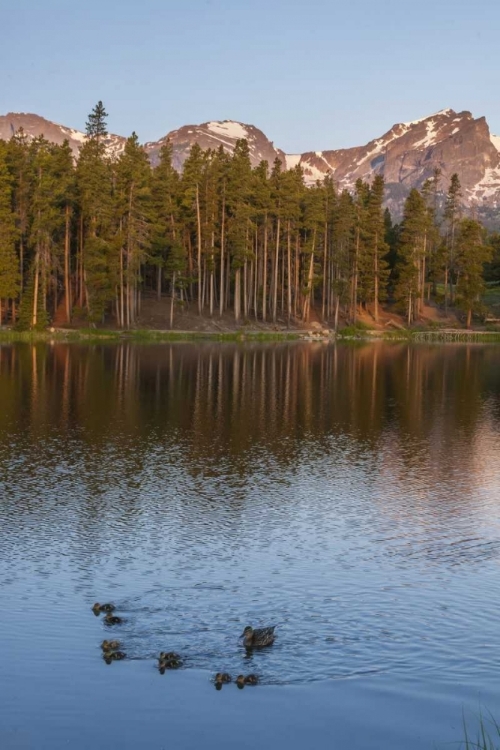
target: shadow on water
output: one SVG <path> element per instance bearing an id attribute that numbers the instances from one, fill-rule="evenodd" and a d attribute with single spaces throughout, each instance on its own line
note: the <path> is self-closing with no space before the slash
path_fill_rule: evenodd
<path id="1" fill-rule="evenodd" d="M 132 660 L 152 659 L 162 648 L 183 654 L 185 668 L 255 672 L 265 686 L 357 678 L 362 683 L 387 674 L 393 686 L 411 678 L 423 696 L 437 685 L 452 686 L 457 680 L 487 686 L 494 678 L 491 657 L 496 637 L 497 570 L 500 553 L 498 518 L 500 383 L 500 347 L 375 345 L 359 347 L 283 343 L 270 345 L 21 345 L 0 347 L 0 586 L 13 600 L 13 612 L 0 614 L 7 652 L 22 652 L 16 617 L 26 611 L 28 635 L 42 642 L 47 663 L 72 643 L 84 665 L 106 630 L 89 612 L 95 598 L 115 600 L 125 621 L 116 631 Z M 274 647 L 246 655 L 238 636 L 245 625 L 278 625 Z"/>

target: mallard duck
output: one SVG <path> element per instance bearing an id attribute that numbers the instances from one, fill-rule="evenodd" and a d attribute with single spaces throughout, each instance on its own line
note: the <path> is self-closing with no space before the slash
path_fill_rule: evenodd
<path id="1" fill-rule="evenodd" d="M 93 610 L 94 615 L 99 616 L 101 612 L 101 606 L 100 604 L 96 602 L 92 607 L 92 612 Z"/>
<path id="2" fill-rule="evenodd" d="M 105 651 L 112 651 L 116 650 L 120 648 L 120 642 L 116 640 L 104 640 L 101 645 L 102 650 Z"/>
<path id="3" fill-rule="evenodd" d="M 123 621 L 120 617 L 112 615 L 113 614 L 109 613 L 105 616 L 104 620 L 105 624 L 110 625 L 112 625 L 121 624 Z"/>
<path id="4" fill-rule="evenodd" d="M 246 676 L 245 675 L 244 681 L 246 685 L 257 685 L 258 683 L 258 679 L 256 675 L 255 674 L 251 674 Z"/>
<path id="5" fill-rule="evenodd" d="M 244 675 L 238 675 L 235 681 L 236 684 L 239 689 L 243 689 L 245 685 L 245 679 Z"/>
<path id="6" fill-rule="evenodd" d="M 264 628 L 254 629 L 250 626 L 246 626 L 241 636 L 244 638 L 244 645 L 248 648 L 255 648 L 269 646 L 274 642 L 275 636 L 274 634 L 275 626 Z"/>
<path id="7" fill-rule="evenodd" d="M 231 682 L 232 680 L 231 676 L 227 673 L 217 673 L 215 676 L 215 682 L 218 682 L 226 684 Z"/>
<path id="8" fill-rule="evenodd" d="M 101 604 L 97 602 L 91 607 L 93 612 L 97 617 L 101 613 L 105 612 L 110 613 L 115 610 L 115 606 L 110 603 Z"/>

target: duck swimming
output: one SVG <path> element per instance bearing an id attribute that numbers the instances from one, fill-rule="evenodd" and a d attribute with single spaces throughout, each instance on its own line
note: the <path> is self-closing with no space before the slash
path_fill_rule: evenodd
<path id="1" fill-rule="evenodd" d="M 274 642 L 275 638 L 274 632 L 275 626 L 264 628 L 254 629 L 250 626 L 246 626 L 241 636 L 244 640 L 244 644 L 246 648 L 256 648 L 268 646 Z"/>
<path id="2" fill-rule="evenodd" d="M 97 617 L 101 613 L 105 612 L 109 613 L 115 611 L 115 606 L 110 603 L 101 604 L 97 602 L 91 607 L 93 612 Z"/>
<path id="3" fill-rule="evenodd" d="M 173 652 L 160 652 L 159 659 L 160 660 L 176 660 L 180 659 L 179 655 L 177 653 Z"/>
<path id="4" fill-rule="evenodd" d="M 105 651 L 103 653 L 103 658 L 107 665 L 114 661 L 122 660 L 126 658 L 126 654 L 121 651 L 115 651 L 111 652 Z"/>
<path id="5" fill-rule="evenodd" d="M 104 620 L 105 624 L 109 625 L 113 625 L 120 624 L 123 622 L 122 618 L 115 616 L 110 613 L 108 613 L 104 618 Z"/>
<path id="6" fill-rule="evenodd" d="M 235 681 L 236 684 L 239 689 L 243 689 L 245 685 L 245 677 L 242 675 L 238 675 Z"/>
<path id="7" fill-rule="evenodd" d="M 101 649 L 104 651 L 113 651 L 119 649 L 121 645 L 119 641 L 115 640 L 104 640 L 101 644 Z"/>
<path id="8" fill-rule="evenodd" d="M 173 669 L 177 669 L 182 666 L 182 662 L 178 659 L 159 659 L 158 667 L 160 672 L 160 674 L 164 674 L 166 670 Z"/>
<path id="9" fill-rule="evenodd" d="M 244 679 L 245 684 L 248 685 L 257 685 L 258 683 L 258 679 L 256 675 L 254 674 L 249 674 L 251 675 L 247 675 Z"/>
<path id="10" fill-rule="evenodd" d="M 227 673 L 217 673 L 215 676 L 215 682 L 223 684 L 222 683 L 226 684 L 231 682 L 232 680 L 231 676 Z"/>

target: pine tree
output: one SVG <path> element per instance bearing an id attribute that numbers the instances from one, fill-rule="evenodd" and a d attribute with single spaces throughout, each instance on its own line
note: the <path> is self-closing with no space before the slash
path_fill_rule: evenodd
<path id="1" fill-rule="evenodd" d="M 482 311 L 481 297 L 485 288 L 483 277 L 485 264 L 491 260 L 493 248 L 485 243 L 485 232 L 482 226 L 476 221 L 469 219 L 464 219 L 456 226 L 455 263 L 457 278 L 457 306 L 466 312 L 466 326 L 470 329 L 473 312 L 478 312 Z"/>
<path id="2" fill-rule="evenodd" d="M 153 217 L 152 238 L 152 252 L 151 259 L 157 270 L 157 297 L 161 300 L 161 282 L 163 271 L 166 271 L 170 284 L 171 299 L 170 304 L 170 328 L 173 326 L 174 307 L 177 291 L 182 291 L 185 285 L 186 258 L 180 235 L 178 198 L 179 190 L 179 176 L 172 164 L 172 145 L 168 140 L 161 148 L 159 156 L 159 163 L 153 172 L 151 188 Z"/>
<path id="3" fill-rule="evenodd" d="M 125 325 L 127 328 L 135 324 L 140 308 L 140 293 L 141 267 L 150 248 L 151 240 L 153 212 L 151 197 L 151 171 L 147 155 L 139 143 L 137 135 L 133 133 L 127 140 L 125 148 L 116 165 L 116 186 L 115 191 L 116 217 L 119 228 L 120 262 L 114 265 L 116 275 L 119 266 L 119 297 L 118 304 L 120 325 Z"/>
<path id="4" fill-rule="evenodd" d="M 79 210 L 78 249 L 77 267 L 77 299 L 80 306 L 86 305 L 90 321 L 96 322 L 102 319 L 109 303 L 114 299 L 116 286 L 115 249 L 113 242 L 112 227 L 113 209 L 112 196 L 113 174 L 112 166 L 106 155 L 106 149 L 103 140 L 107 132 L 105 120 L 106 114 L 100 101 L 89 116 L 87 127 L 87 140 L 80 150 L 76 173 Z"/>
<path id="5" fill-rule="evenodd" d="M 340 306 L 344 307 L 346 315 L 350 315 L 351 291 L 351 259 L 354 255 L 355 231 L 356 214 L 353 198 L 348 191 L 344 190 L 341 194 L 333 218 L 333 261 L 332 282 L 334 298 L 334 327 L 337 331 L 339 324 Z"/>
<path id="6" fill-rule="evenodd" d="M 16 249 L 16 242 L 18 235 L 18 231 L 16 227 L 16 218 L 13 208 L 13 180 L 8 168 L 8 148 L 6 142 L 0 141 L 0 325 L 3 321 L 4 315 L 4 307 L 7 307 L 9 300 L 16 300 L 20 290 L 20 272 Z"/>
<path id="7" fill-rule="evenodd" d="M 460 220 L 462 211 L 461 206 L 462 195 L 460 181 L 458 176 L 455 172 L 451 178 L 450 184 L 446 199 L 444 214 L 444 218 L 446 229 L 446 253 L 444 263 L 445 310 L 447 309 L 448 299 L 448 283 L 449 285 L 449 298 L 452 305 L 454 301 L 453 286 L 456 271 L 455 264 L 455 252 L 456 230 L 457 225 Z"/>
<path id="8" fill-rule="evenodd" d="M 88 120 L 86 124 L 86 133 L 88 138 L 99 143 L 108 135 L 106 118 L 107 119 L 108 115 L 101 100 L 99 101 L 88 116 Z"/>
<path id="9" fill-rule="evenodd" d="M 373 312 L 375 323 L 379 318 L 379 302 L 384 299 L 388 275 L 387 265 L 385 258 L 388 251 L 388 247 L 385 241 L 385 229 L 383 204 L 384 196 L 384 182 L 383 177 L 377 175 L 368 191 L 366 202 L 366 207 L 364 233 L 364 252 L 360 262 L 360 287 L 362 291 L 362 298 L 365 303 L 373 303 Z"/>
<path id="10" fill-rule="evenodd" d="M 415 318 L 418 311 L 419 294 L 421 279 L 420 269 L 425 250 L 426 235 L 428 224 L 427 208 L 424 199 L 418 190 L 412 189 L 405 203 L 403 219 L 401 227 L 400 244 L 398 254 L 399 258 L 398 267 L 398 279 L 396 283 L 395 294 L 396 300 L 400 302 L 406 310 L 407 322 L 409 326 Z"/>

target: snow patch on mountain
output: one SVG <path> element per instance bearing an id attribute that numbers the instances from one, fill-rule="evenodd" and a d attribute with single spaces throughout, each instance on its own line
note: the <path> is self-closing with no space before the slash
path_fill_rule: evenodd
<path id="1" fill-rule="evenodd" d="M 490 134 L 490 139 L 492 143 L 498 152 L 500 153 L 500 136 L 495 136 L 497 135 Z"/>
<path id="2" fill-rule="evenodd" d="M 294 168 L 300 163 L 302 156 L 301 154 L 286 154 L 285 156 L 286 162 L 285 167 L 289 170 Z"/>
<path id="3" fill-rule="evenodd" d="M 433 119 L 440 116 L 447 116 L 455 113 L 451 108 L 447 108 L 431 115 L 428 115 L 419 119 L 410 122 L 402 123 L 401 124 L 406 127 L 409 128 L 415 125 L 417 125 L 427 120 Z"/>
<path id="4" fill-rule="evenodd" d="M 64 126 L 59 126 L 64 134 L 67 134 L 68 138 L 81 143 L 82 145 L 86 141 L 87 137 L 83 132 L 70 128 L 62 127 Z"/>
<path id="5" fill-rule="evenodd" d="M 210 132 L 223 136 L 236 139 L 243 139 L 248 138 L 248 130 L 240 123 L 226 120 L 222 122 L 218 121 L 215 121 L 207 123 L 207 127 Z"/>
<path id="6" fill-rule="evenodd" d="M 495 203 L 500 203 L 500 169 L 488 168 L 485 171 L 484 177 L 469 191 L 469 198 L 475 202 L 488 200 L 491 202 L 493 198 Z"/>

